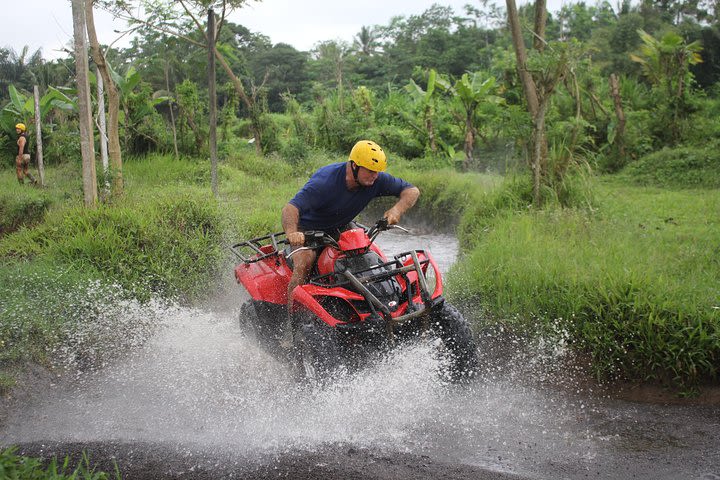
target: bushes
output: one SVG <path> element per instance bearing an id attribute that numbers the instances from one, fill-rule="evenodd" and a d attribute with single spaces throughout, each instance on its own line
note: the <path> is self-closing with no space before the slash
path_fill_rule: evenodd
<path id="1" fill-rule="evenodd" d="M 666 148 L 644 157 L 640 160 L 629 165 L 622 171 L 622 176 L 635 184 L 677 188 L 720 188 L 720 145 L 716 142 L 712 142 L 708 145 L 673 148 Z"/>
<path id="2" fill-rule="evenodd" d="M 79 268 L 97 272 L 143 298 L 148 298 L 151 293 L 192 299 L 201 296 L 219 269 L 222 220 L 217 205 L 210 195 L 187 189 L 175 192 L 171 189 L 143 206 L 101 206 L 94 210 L 75 208 L 56 215 L 45 224 L 31 231 L 20 232 L 0 245 L 0 255 L 23 259 L 41 256 L 61 264 L 71 264 Z"/>

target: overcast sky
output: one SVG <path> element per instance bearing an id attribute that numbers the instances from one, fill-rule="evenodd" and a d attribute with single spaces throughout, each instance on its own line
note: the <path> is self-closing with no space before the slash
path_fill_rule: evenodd
<path id="1" fill-rule="evenodd" d="M 252 30 L 269 36 L 273 43 L 287 43 L 299 50 L 308 50 L 321 40 L 344 40 L 350 42 L 362 26 L 386 25 L 393 16 L 420 14 L 434 3 L 451 6 L 458 15 L 463 12 L 463 6 L 468 3 L 480 7 L 480 0 L 265 0 L 261 2 L 250 0 L 243 8 L 235 12 L 231 20 Z M 66 56 L 58 51 L 72 40 L 72 20 L 69 0 L 21 0 L 3 8 L 3 25 L 0 29 L 0 46 L 12 48 L 19 53 L 26 44 L 33 51 L 42 48 L 44 58 L 49 59 Z M 101 44 L 110 44 L 119 37 L 113 30 L 123 30 L 124 22 L 113 20 L 109 15 L 96 11 L 96 26 Z M 561 0 L 551 0 L 547 3 L 552 11 L 559 7 Z M 528 2 L 519 0 L 518 5 Z M 121 42 L 116 46 L 126 46 Z"/>

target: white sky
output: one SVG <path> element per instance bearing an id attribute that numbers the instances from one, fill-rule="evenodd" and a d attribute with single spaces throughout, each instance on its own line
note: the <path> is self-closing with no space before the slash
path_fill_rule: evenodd
<path id="1" fill-rule="evenodd" d="M 231 19 L 235 23 L 242 24 L 252 31 L 268 35 L 273 43 L 287 43 L 299 50 L 308 50 L 321 40 L 343 40 L 351 42 L 362 26 L 387 25 L 393 16 L 420 14 L 434 3 L 451 6 L 456 14 L 462 14 L 465 3 L 480 7 L 480 0 L 265 0 L 261 2 L 251 0 L 241 9 L 236 11 Z M 12 47 L 18 54 L 26 44 L 32 53 L 41 47 L 44 58 L 51 59 L 66 56 L 58 50 L 72 41 L 72 22 L 70 0 L 22 0 L 18 1 L 3 0 L 3 25 L 0 29 L 0 47 Z M 100 43 L 109 44 L 115 41 L 118 36 L 113 30 L 123 30 L 125 24 L 96 9 L 95 18 Z M 563 0 L 549 0 L 548 5 L 550 10 L 555 11 Z M 122 47 L 128 45 L 122 41 L 114 45 Z M 520 0 L 518 4 L 528 3 Z"/>

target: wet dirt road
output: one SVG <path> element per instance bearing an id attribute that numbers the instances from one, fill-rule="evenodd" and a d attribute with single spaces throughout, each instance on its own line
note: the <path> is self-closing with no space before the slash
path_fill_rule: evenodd
<path id="1" fill-rule="evenodd" d="M 622 478 L 651 479 L 720 479 L 720 408 L 716 405 L 668 405 L 635 403 L 614 399 L 558 367 L 557 352 L 504 345 L 503 358 L 470 385 L 460 387 L 444 384 L 436 374 L 440 366 L 431 346 L 423 343 L 407 346 L 357 375 L 340 375 L 323 387 L 310 388 L 297 384 L 286 366 L 265 352 L 237 326 L 232 308 L 207 310 L 170 307 L 159 313 L 165 325 L 142 348 L 98 371 L 78 371 L 61 379 L 39 372 L 27 396 L 18 398 L 0 417 L 0 445 L 19 445 L 22 453 L 47 456 L 89 452 L 92 461 L 111 471 L 116 460 L 125 479 L 233 478 L 352 479 L 493 479 L 516 478 L 545 479 Z M 453 262 L 456 249 L 450 236 L 427 235 L 420 238 L 440 259 L 445 268 Z M 403 239 L 390 237 L 385 243 L 389 251 L 403 249 Z M 481 345 L 496 347 L 491 340 L 481 339 Z"/>

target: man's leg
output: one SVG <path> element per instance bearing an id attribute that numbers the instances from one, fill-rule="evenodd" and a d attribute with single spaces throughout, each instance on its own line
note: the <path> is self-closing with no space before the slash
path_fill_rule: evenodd
<path id="1" fill-rule="evenodd" d="M 288 309 L 286 321 L 281 344 L 286 348 L 290 348 L 293 343 L 293 327 L 292 323 L 293 313 L 293 303 L 292 292 L 296 287 L 305 283 L 315 262 L 316 254 L 314 250 L 302 250 L 292 255 L 293 267 L 293 271 L 288 286 L 287 298 L 288 302 Z"/>
<path id="2" fill-rule="evenodd" d="M 23 171 L 22 158 L 19 154 L 15 159 L 16 161 L 16 175 L 19 183 L 22 184 L 24 183 Z"/>
<path id="3" fill-rule="evenodd" d="M 37 180 L 34 177 L 30 172 L 29 169 L 30 159 L 30 155 L 28 154 L 24 154 L 22 160 L 23 170 L 23 174 L 30 180 L 32 184 L 37 184 Z"/>

